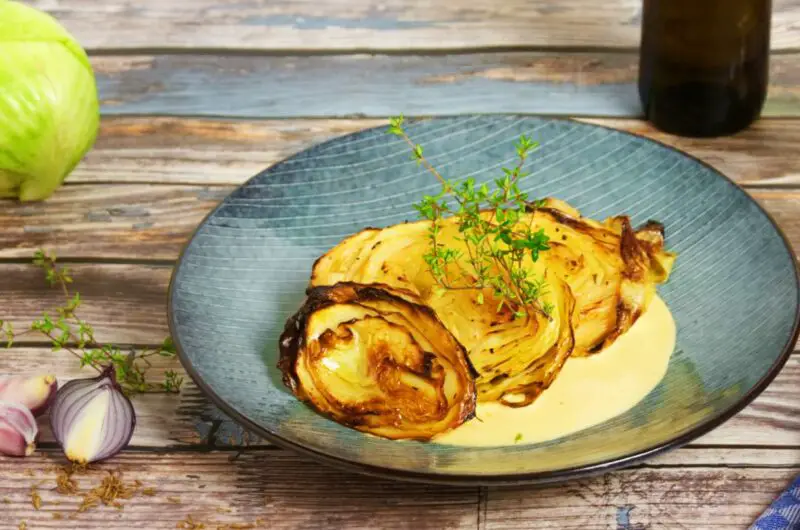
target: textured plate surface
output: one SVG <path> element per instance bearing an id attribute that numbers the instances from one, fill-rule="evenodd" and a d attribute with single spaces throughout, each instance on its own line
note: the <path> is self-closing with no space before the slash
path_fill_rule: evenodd
<path id="1" fill-rule="evenodd" d="M 627 464 L 703 434 L 741 409 L 770 382 L 787 358 L 797 336 L 798 286 L 794 254 L 772 221 L 744 192 L 710 167 L 660 144 L 617 131 L 570 121 L 508 116 L 474 116 L 409 122 L 408 133 L 425 147 L 426 156 L 446 177 L 493 178 L 514 161 L 513 141 L 524 133 L 541 143 L 527 166 L 533 173 L 520 186 L 536 197 L 553 196 L 566 200 L 588 216 L 600 219 L 614 214 L 629 213 L 636 225 L 652 218 L 665 223 L 668 247 L 680 253 L 672 279 L 659 290 L 674 313 L 678 328 L 677 347 L 664 380 L 635 409 L 595 427 L 548 443 L 491 448 L 463 448 L 413 442 L 393 442 L 368 436 L 321 417 L 296 400 L 282 385 L 276 366 L 278 337 L 286 320 L 300 305 L 314 259 L 345 237 L 368 226 L 384 226 L 416 218 L 410 204 L 438 188 L 436 181 L 410 159 L 407 145 L 381 128 L 363 131 L 316 146 L 262 172 L 229 196 L 202 224 L 186 248 L 171 281 L 170 325 L 183 362 L 195 380 L 223 410 L 260 435 L 336 464 L 391 477 L 457 483 L 551 482 Z"/>

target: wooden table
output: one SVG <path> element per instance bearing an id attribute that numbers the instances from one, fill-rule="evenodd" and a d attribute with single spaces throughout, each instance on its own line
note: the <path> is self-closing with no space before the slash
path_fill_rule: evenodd
<path id="1" fill-rule="evenodd" d="M 695 141 L 661 134 L 640 120 L 635 88 L 640 0 L 458 0 L 430 2 L 419 0 L 40 0 L 30 3 L 57 16 L 88 49 L 97 74 L 104 116 L 96 147 L 51 200 L 34 204 L 0 203 L 0 316 L 23 327 L 59 298 L 28 263 L 36 248 L 53 249 L 74 270 L 75 288 L 84 297 L 84 318 L 94 323 L 101 340 L 140 348 L 157 343 L 168 333 L 165 314 L 167 284 L 178 252 L 198 223 L 217 202 L 258 170 L 316 142 L 383 122 L 385 116 L 505 112 L 568 115 L 656 138 L 698 156 L 734 178 L 773 214 L 800 250 L 800 2 L 775 0 L 771 89 L 762 121 L 736 137 Z M 746 528 L 800 469 L 800 355 L 795 354 L 773 384 L 742 413 L 691 445 L 628 470 L 552 488 L 453 488 L 389 482 L 332 470 L 243 433 L 188 383 L 180 395 L 149 395 L 135 399 L 140 421 L 129 450 L 78 480 L 83 488 L 98 484 L 104 470 L 121 470 L 126 478 L 157 489 L 157 494 L 125 500 L 123 510 L 105 506 L 68 519 L 78 502 L 53 493 L 54 464 L 62 461 L 49 433 L 43 435 L 42 450 L 24 462 L 0 458 L 0 528 L 30 528 L 174 528 L 189 517 L 209 528 L 402 528 L 557 529 Z M 53 371 L 67 378 L 87 375 L 67 353 L 52 353 L 46 344 L 26 337 L 0 355 L 0 373 Z M 31 487 L 39 484 L 40 510 L 32 508 Z M 159 363 L 155 370 L 181 369 L 175 360 Z"/>

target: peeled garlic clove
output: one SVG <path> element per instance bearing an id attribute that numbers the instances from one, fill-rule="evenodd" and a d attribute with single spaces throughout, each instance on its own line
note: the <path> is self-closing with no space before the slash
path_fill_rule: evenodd
<path id="1" fill-rule="evenodd" d="M 11 376 L 0 378 L 0 400 L 20 404 L 28 408 L 35 417 L 45 413 L 54 398 L 57 390 L 57 381 L 55 375 L 40 375 L 38 376 Z"/>
<path id="2" fill-rule="evenodd" d="M 29 456 L 35 449 L 35 441 L 38 434 L 38 429 L 35 419 L 32 414 L 25 406 L 15 403 L 0 401 L 0 453 L 9 456 Z"/>
<path id="3" fill-rule="evenodd" d="M 73 380 L 62 386 L 58 391 L 52 405 L 50 414 L 51 424 L 54 435 L 69 460 L 83 464 L 99 461 L 115 455 L 129 443 L 135 427 L 135 413 L 131 402 L 123 393 L 117 382 L 113 366 L 109 366 L 97 378 Z"/>

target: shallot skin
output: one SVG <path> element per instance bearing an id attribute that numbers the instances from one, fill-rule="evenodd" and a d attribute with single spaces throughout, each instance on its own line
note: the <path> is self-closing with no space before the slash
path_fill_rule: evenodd
<path id="1" fill-rule="evenodd" d="M 114 367 L 110 365 L 96 378 L 74 380 L 67 383 L 58 391 L 51 408 L 50 419 L 53 434 L 69 460 L 82 464 L 87 464 L 107 459 L 117 454 L 130 442 L 135 428 L 136 418 L 133 406 L 117 382 Z"/>

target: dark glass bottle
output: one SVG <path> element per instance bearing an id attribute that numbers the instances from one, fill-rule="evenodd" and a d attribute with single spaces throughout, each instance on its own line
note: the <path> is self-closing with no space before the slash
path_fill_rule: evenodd
<path id="1" fill-rule="evenodd" d="M 639 93 L 647 119 L 663 131 L 683 136 L 706 137 L 729 135 L 747 127 L 759 116 L 767 92 L 770 37 L 771 0 L 644 0 L 639 79 Z"/>

